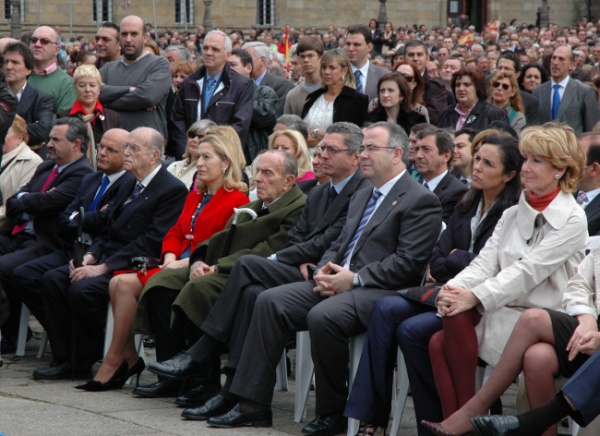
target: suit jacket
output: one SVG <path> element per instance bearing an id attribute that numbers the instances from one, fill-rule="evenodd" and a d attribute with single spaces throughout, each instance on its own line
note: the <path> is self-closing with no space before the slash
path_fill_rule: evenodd
<path id="1" fill-rule="evenodd" d="M 27 130 L 29 137 L 28 145 L 33 146 L 47 141 L 51 130 L 54 118 L 54 100 L 52 96 L 29 85 L 26 85 L 17 106 L 17 113 L 24 118 L 27 124 Z"/>
<path id="2" fill-rule="evenodd" d="M 496 107 L 482 100 L 479 100 L 473 109 L 472 109 L 463 126 L 479 130 L 484 130 L 493 120 L 499 120 L 507 124 L 510 124 L 505 110 Z M 458 115 L 455 109 L 455 106 L 450 106 L 442 112 L 437 123 L 437 127 L 442 128 L 448 128 L 455 129 L 458 119 Z"/>
<path id="3" fill-rule="evenodd" d="M 362 177 L 362 172 L 358 169 L 336 198 L 330 207 L 328 207 L 329 194 L 331 186 L 330 181 L 312 190 L 309 195 L 298 223 L 288 232 L 288 246 L 276 253 L 278 262 L 296 266 L 306 262 L 317 263 L 330 245 L 340 234 L 346 220 L 350 200 L 357 190 L 368 187 L 372 187 L 371 183 Z"/>
<path id="4" fill-rule="evenodd" d="M 600 119 L 600 109 L 596 95 L 592 88 L 582 83 L 575 79 L 570 78 L 564 91 L 558 111 L 556 121 L 566 123 L 572 127 L 576 133 L 591 131 L 593 127 Z M 547 81 L 533 89 L 533 94 L 539 101 L 539 120 L 542 124 L 546 122 L 552 121 L 552 110 L 551 97 L 553 92 L 551 81 Z"/>
<path id="5" fill-rule="evenodd" d="M 588 232 L 590 236 L 600 235 L 600 196 L 597 196 L 584 208 L 587 219 L 588 227 Z"/>
<path id="6" fill-rule="evenodd" d="M 40 191 L 55 165 L 53 161 L 44 161 L 39 165 L 30 182 L 22 188 L 6 202 L 7 215 L 15 222 L 22 222 L 22 214 L 27 213 L 33 221 L 34 228 L 38 241 L 44 246 L 53 250 L 63 247 L 64 241 L 57 230 L 58 215 L 64 210 L 76 195 L 83 177 L 93 171 L 88 162 L 86 157 L 82 156 L 74 161 L 60 172 L 44 192 Z M 19 198 L 19 193 L 28 193 Z"/>
<path id="7" fill-rule="evenodd" d="M 438 184 L 433 192 L 439 198 L 442 208 L 442 218 L 445 223 L 448 223 L 454 211 L 456 205 L 468 190 L 468 187 L 462 183 L 449 171 Z"/>
<path id="8" fill-rule="evenodd" d="M 534 125 L 539 123 L 539 103 L 538 99 L 531 94 L 526 91 L 520 90 L 521 97 L 525 111 L 525 116 L 527 125 Z"/>
<path id="9" fill-rule="evenodd" d="M 162 166 L 158 172 L 141 194 L 126 206 L 119 205 L 110 210 L 106 227 L 94 240 L 89 250 L 98 259 L 98 263 L 105 263 L 111 272 L 121 269 L 127 269 L 129 258 L 143 254 L 156 257 L 160 257 L 162 240 L 168 231 L 175 223 L 182 209 L 188 189 Z M 132 191 L 137 180 L 129 180 L 127 198 Z"/>
<path id="10" fill-rule="evenodd" d="M 127 198 L 131 189 L 131 184 L 135 182 L 132 173 L 126 172 L 106 190 L 97 206 L 95 211 L 87 211 L 88 207 L 92 204 L 97 191 L 101 185 L 104 174 L 102 171 L 97 171 L 83 177 L 80 187 L 74 199 L 58 217 L 58 228 L 59 232 L 65 240 L 72 242 L 77 236 L 77 229 L 81 217 L 78 215 L 71 220 L 69 218 L 73 212 L 79 212 L 80 207 L 83 207 L 85 211 L 82 230 L 93 237 L 99 233 L 105 227 L 110 210 L 118 205 Z"/>
<path id="11" fill-rule="evenodd" d="M 429 115 L 429 122 L 432 124 L 437 125 L 441 113 L 448 107 L 447 100 L 447 91 L 444 84 L 440 79 L 430 78 L 426 72 L 423 74 L 424 86 L 423 99 Z"/>
<path id="12" fill-rule="evenodd" d="M 367 119 L 368 113 L 368 97 L 364 94 L 359 93 L 355 90 L 349 87 L 344 86 L 341 92 L 333 103 L 333 123 L 337 122 L 344 121 L 353 123 L 361 127 Z M 321 95 L 325 93 L 326 88 L 321 88 L 308 95 L 302 114 L 301 118 L 305 118 L 312 106 Z"/>
<path id="13" fill-rule="evenodd" d="M 277 108 L 277 116 L 282 115 L 284 111 L 285 100 L 288 92 L 292 90 L 295 86 L 292 82 L 283 78 L 284 77 L 275 76 L 267 72 L 263 78 L 260 84 L 262 86 L 267 86 L 274 90 L 277 95 L 278 99 Z"/>
<path id="14" fill-rule="evenodd" d="M 306 202 L 306 197 L 295 184 L 292 188 L 266 209 L 262 209 L 262 200 L 255 200 L 246 207 L 253 209 L 260 216 L 252 221 L 247 214 L 240 215 L 228 252 L 224 252 L 230 231 L 231 219 L 227 225 L 226 229 L 213 235 L 210 239 L 198 245 L 190 257 L 190 264 L 200 260 L 210 265 L 219 264 L 219 273 L 227 275 L 241 256 L 248 254 L 253 254 L 265 257 L 275 252 L 284 246 L 288 232 L 297 222 L 301 214 L 302 209 Z"/>
<path id="15" fill-rule="evenodd" d="M 436 196 L 413 179 L 406 171 L 384 198 L 370 219 L 355 245 L 350 262 L 350 269 L 358 274 L 364 288 L 399 289 L 419 284 L 436 240 L 440 232 L 442 220 L 440 202 Z M 363 189 L 355 193 L 350 202 L 349 210 L 354 212 L 349 214 L 341 234 L 319 261 L 320 268 L 330 261 L 340 264 L 362 218 L 363 212 L 372 194 L 371 189 Z M 366 307 L 358 315 L 362 322 L 369 322 L 365 314 L 371 314 L 371 307 Z"/>
<path id="16" fill-rule="evenodd" d="M 364 89 L 364 94 L 368 95 L 369 101 L 370 101 L 378 97 L 378 91 L 377 86 L 380 78 L 389 73 L 390 71 L 386 69 L 373 64 L 374 63 L 369 63 L 366 85 Z"/>

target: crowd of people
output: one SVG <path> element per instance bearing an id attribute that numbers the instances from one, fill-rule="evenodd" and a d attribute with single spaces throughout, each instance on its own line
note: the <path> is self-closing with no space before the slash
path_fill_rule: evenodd
<path id="1" fill-rule="evenodd" d="M 302 433 L 321 436 L 345 432 L 349 417 L 360 421 L 357 436 L 384 434 L 390 415 L 397 350 L 402 350 L 412 391 L 419 435 L 501 434 L 506 435 L 556 434 L 555 421 L 567 415 L 586 425 L 597 416 L 598 367 L 591 364 L 599 358 L 597 274 L 599 247 L 586 256 L 590 237 L 600 233 L 600 22 L 583 20 L 570 27 L 505 24 L 476 33 L 467 20 L 445 27 L 379 25 L 378 20 L 325 30 L 241 31 L 156 32 L 138 16 L 128 15 L 118 24 L 103 22 L 91 42 L 82 37 L 63 45 L 59 30 L 43 25 L 17 39 L 1 38 L 0 137 L 3 149 L 0 171 L 0 316 L 3 353 L 15 352 L 23 303 L 47 331 L 54 361 L 32 373 L 37 380 L 88 379 L 76 389 L 93 392 L 121 388 L 130 377 L 138 376 L 133 395 L 145 398 L 175 397 L 185 419 L 209 422 L 212 427 L 271 426 L 275 367 L 297 332 L 308 330 L 315 371 L 316 415 Z M 483 416 L 521 372 L 530 411 L 515 417 Z M 367 332 L 354 383 L 349 387 L 349 340 Z M 157 361 L 147 363 L 137 355 L 133 337 L 140 332 L 152 339 Z M 475 374 L 478 365 L 494 367 L 488 382 L 476 393 Z M 115 318 L 110 348 L 102 355 L 108 306 Z M 139 386 L 139 376 L 146 369 L 158 376 L 154 384 Z M 556 395 L 555 378 L 572 378 Z"/>

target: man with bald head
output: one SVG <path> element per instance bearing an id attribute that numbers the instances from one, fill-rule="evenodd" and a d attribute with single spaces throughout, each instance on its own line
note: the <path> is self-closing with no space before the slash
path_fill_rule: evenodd
<path id="1" fill-rule="evenodd" d="M 578 133 L 591 131 L 593 127 L 600 119 L 600 109 L 594 90 L 590 87 L 571 77 L 570 74 L 574 67 L 574 59 L 572 50 L 565 46 L 559 46 L 553 52 L 550 66 L 551 80 L 533 89 L 533 94 L 539 101 L 539 119 L 541 123 L 549 121 L 563 122 L 569 125 Z"/>
<path id="2" fill-rule="evenodd" d="M 183 206 L 187 192 L 186 186 L 169 173 L 162 165 L 165 141 L 162 135 L 154 128 L 140 127 L 129 133 L 123 145 L 124 159 L 124 169 L 133 176 L 127 184 L 126 194 L 120 203 L 109 209 L 106 226 L 93 240 L 83 257 L 82 266 L 77 267 L 72 260 L 68 264 L 44 273 L 40 282 L 42 321 L 52 343 L 54 362 L 49 368 L 36 370 L 33 375 L 37 379 L 61 379 L 75 377 L 90 378 L 92 364 L 101 357 L 107 304 L 109 300 L 108 285 L 115 271 L 128 269 L 130 258 L 143 254 L 150 257 L 160 257 L 162 240 L 166 233 L 175 223 Z M 72 356 L 72 339 L 76 340 L 76 356 Z M 72 325 L 77 325 L 77 330 L 73 333 Z M 77 366 L 72 366 L 72 357 Z"/>
<path id="3" fill-rule="evenodd" d="M 71 108 L 75 100 L 75 93 L 72 78 L 60 68 L 58 66 L 57 59 L 60 49 L 61 40 L 59 35 L 54 28 L 46 26 L 42 26 L 35 29 L 29 40 L 29 47 L 32 49 L 34 57 L 34 65 L 32 74 L 28 78 L 28 83 L 35 88 L 53 96 L 54 100 L 54 112 L 57 113 Z"/>
<path id="4" fill-rule="evenodd" d="M 107 63 L 100 71 L 103 83 L 100 94 L 100 101 L 104 107 L 118 111 L 122 117 L 123 126 L 126 130 L 131 131 L 139 127 L 146 126 L 156 129 L 166 138 L 167 134 L 166 114 L 165 109 L 167 96 L 171 85 L 171 72 L 168 60 L 161 56 L 153 56 L 144 51 L 144 45 L 148 37 L 144 32 L 144 21 L 138 16 L 130 15 L 123 18 L 120 24 L 120 43 L 122 54 L 120 60 Z"/>

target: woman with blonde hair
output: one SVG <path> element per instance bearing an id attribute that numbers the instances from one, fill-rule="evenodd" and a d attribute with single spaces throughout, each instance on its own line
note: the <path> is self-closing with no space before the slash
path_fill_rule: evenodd
<path id="1" fill-rule="evenodd" d="M 27 143 L 29 139 L 26 122 L 22 117 L 16 115 L 14 120 L 6 135 L 3 146 L 3 153 L 0 168 L 0 189 L 1 193 L 0 202 L 0 233 L 4 234 L 10 231 L 14 224 L 6 215 L 5 201 L 16 193 L 24 185 L 29 182 L 37 167 L 43 161 L 40 157 L 28 147 Z"/>
<path id="2" fill-rule="evenodd" d="M 312 165 L 309 151 L 305 140 L 299 132 L 292 130 L 281 130 L 273 133 L 269 138 L 268 149 L 271 150 L 279 150 L 284 151 L 295 157 L 298 164 L 298 176 L 295 182 L 314 179 L 314 173 L 312 169 Z"/>
<path id="3" fill-rule="evenodd" d="M 521 130 L 526 126 L 526 119 L 524 114 L 525 110 L 522 101 L 517 81 L 512 73 L 502 71 L 493 76 L 490 82 L 492 88 L 492 92 L 489 100 L 493 105 L 506 111 L 511 126 L 520 136 Z"/>
<path id="4" fill-rule="evenodd" d="M 367 118 L 368 96 L 356 90 L 356 82 L 351 67 L 347 52 L 341 49 L 333 49 L 325 52 L 321 60 L 322 87 L 308 95 L 301 116 L 307 122 L 309 129 L 308 147 L 312 148 L 316 146 L 324 136 L 327 127 L 334 122 L 346 121 L 361 126 Z"/>
<path id="5" fill-rule="evenodd" d="M 132 272 L 116 275 L 110 281 L 109 290 L 114 318 L 114 329 L 111 345 L 95 378 L 76 388 L 89 391 L 102 391 L 120 388 L 129 377 L 140 374 L 145 368 L 144 360 L 137 356 L 131 331 L 138 301 L 145 285 L 151 277 L 160 283 L 161 272 L 171 269 L 186 268 L 189 262 L 188 258 L 198 244 L 225 228 L 226 224 L 233 214 L 233 209 L 248 203 L 247 187 L 242 181 L 242 170 L 245 162 L 238 134 L 230 126 L 217 126 L 212 129 L 199 144 L 199 156 L 197 162 L 197 180 L 196 189 L 189 193 L 182 212 L 176 224 L 172 227 L 163 240 L 162 263 L 161 268 L 148 271 Z"/>
<path id="6" fill-rule="evenodd" d="M 429 348 L 436 386 L 442 402 L 443 414 L 447 419 L 441 423 L 422 422 L 426 427 L 436 434 L 462 434 L 473 429 L 463 412 L 454 413 L 475 394 L 473 383 L 478 356 L 489 365 L 496 367 L 517 320 L 527 308 L 543 308 L 561 310 L 564 289 L 583 258 L 588 239 L 586 213 L 576 204 L 573 194 L 583 173 L 586 158 L 571 127 L 553 123 L 525 128 L 518 146 L 525 160 L 520 174 L 524 188 L 518 204 L 504 212 L 491 238 L 475 260 L 465 269 L 441 288 L 437 301 L 438 312 L 442 317 L 443 329 L 431 338 Z M 554 390 L 552 368 L 540 366 L 534 379 L 527 379 L 528 391 L 539 393 L 529 398 L 530 405 L 534 407 L 552 398 Z M 552 383 L 552 395 L 548 396 L 548 383 Z"/>

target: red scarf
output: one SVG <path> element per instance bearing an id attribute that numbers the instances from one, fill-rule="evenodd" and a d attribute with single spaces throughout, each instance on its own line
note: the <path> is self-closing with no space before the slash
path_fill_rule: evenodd
<path id="1" fill-rule="evenodd" d="M 528 196 L 528 201 L 531 207 L 538 211 L 544 210 L 554 199 L 560 191 L 560 187 L 558 187 L 546 194 L 537 196 L 531 191 L 529 191 Z"/>
<path id="2" fill-rule="evenodd" d="M 76 100 L 73 105 L 70 111 L 69 116 L 73 116 L 80 113 L 84 116 L 93 114 L 96 115 L 90 121 L 94 124 L 96 123 L 96 119 L 98 115 L 104 115 L 104 110 L 99 100 L 97 100 L 94 108 L 92 113 L 88 114 L 84 108 L 79 100 Z"/>

